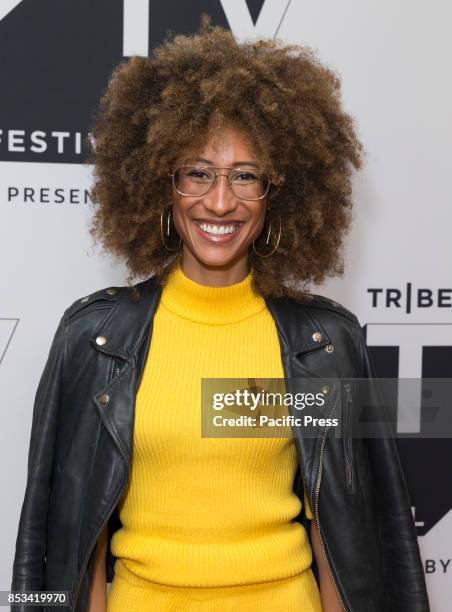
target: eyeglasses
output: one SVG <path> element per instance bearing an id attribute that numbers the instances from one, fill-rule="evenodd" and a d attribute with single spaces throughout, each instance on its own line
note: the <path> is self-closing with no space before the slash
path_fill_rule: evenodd
<path id="1" fill-rule="evenodd" d="M 258 200 L 262 199 L 267 195 L 270 185 L 270 180 L 267 173 L 252 169 L 224 167 L 226 168 L 217 168 L 213 166 L 204 166 L 185 164 L 176 168 L 174 172 L 168 175 L 172 177 L 174 187 L 179 194 L 185 196 L 202 196 L 207 194 L 214 186 L 218 176 L 227 176 L 229 187 L 236 197 L 247 200 Z M 215 171 L 218 170 L 228 169 L 229 173 L 225 174 Z"/>

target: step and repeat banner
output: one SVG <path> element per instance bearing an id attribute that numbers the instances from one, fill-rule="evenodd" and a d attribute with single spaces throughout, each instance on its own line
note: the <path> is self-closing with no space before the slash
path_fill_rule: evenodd
<path id="1" fill-rule="evenodd" d="M 0 7 L 0 311 L 1 483 L 4 494 L 1 530 L 0 589 L 9 589 L 18 519 L 24 491 L 33 397 L 61 311 L 79 297 L 108 285 L 125 284 L 126 268 L 101 252 L 88 236 L 91 169 L 85 162 L 84 144 L 92 113 L 116 63 L 132 55 L 145 55 L 163 40 L 168 30 L 187 34 L 198 29 L 202 11 L 210 14 L 213 22 L 231 29 L 237 38 L 275 37 L 314 48 L 323 62 L 341 74 L 344 106 L 354 118 L 368 157 L 364 168 L 354 180 L 354 226 L 346 241 L 346 274 L 311 290 L 336 299 L 358 315 L 380 377 L 421 378 L 452 378 L 452 209 L 450 205 L 452 84 L 449 77 L 452 42 L 449 31 L 452 9 L 449 2 L 437 0 L 429 4 L 418 0 L 382 1 L 232 0 L 19 0 L 2 0 Z M 452 440 L 446 437 L 396 439 L 406 473 L 433 612 L 447 612 L 452 596 Z M 422 432 L 422 394 L 413 399 L 410 432 Z"/>

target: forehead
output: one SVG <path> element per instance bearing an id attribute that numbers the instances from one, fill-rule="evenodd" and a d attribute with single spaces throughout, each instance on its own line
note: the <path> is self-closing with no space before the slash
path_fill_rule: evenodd
<path id="1" fill-rule="evenodd" d="M 259 165 L 259 159 L 254 148 L 247 135 L 239 128 L 227 126 L 207 135 L 202 142 L 196 146 L 189 147 L 181 154 L 181 161 L 187 161 L 214 165 L 224 163 L 231 165 Z"/>

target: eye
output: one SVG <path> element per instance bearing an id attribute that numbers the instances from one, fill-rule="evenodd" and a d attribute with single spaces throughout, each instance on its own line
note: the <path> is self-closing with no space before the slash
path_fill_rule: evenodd
<path id="1" fill-rule="evenodd" d="M 247 171 L 236 172 L 232 177 L 234 181 L 241 182 L 245 182 L 258 180 L 260 178 L 255 173 Z"/>
<path id="2" fill-rule="evenodd" d="M 204 176 L 209 176 L 204 171 L 198 170 L 191 170 L 186 173 L 190 176 L 195 176 L 199 177 Z"/>
<path id="3" fill-rule="evenodd" d="M 192 178 L 204 180 L 205 179 L 210 179 L 211 178 L 209 173 L 199 168 L 190 168 L 192 169 L 187 169 L 184 174 L 189 177 Z"/>

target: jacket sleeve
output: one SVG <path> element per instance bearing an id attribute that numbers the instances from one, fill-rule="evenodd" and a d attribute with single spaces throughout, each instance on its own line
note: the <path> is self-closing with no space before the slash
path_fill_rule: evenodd
<path id="1" fill-rule="evenodd" d="M 31 432 L 29 446 L 26 488 L 19 521 L 16 543 L 11 587 L 12 591 L 44 590 L 46 543 L 46 525 L 55 441 L 57 430 L 64 362 L 67 348 L 68 323 L 65 311 L 57 327 L 37 389 L 34 400 Z M 20 604 L 11 606 L 12 610 L 24 612 L 29 608 Z"/>
<path id="2" fill-rule="evenodd" d="M 382 561 L 385 578 L 385 586 L 387 590 L 388 608 L 392 612 L 430 612 L 425 578 L 408 489 L 394 436 L 389 433 L 389 428 L 384 424 L 389 422 L 384 413 L 384 404 L 376 382 L 370 384 L 371 405 L 377 407 L 382 416 L 375 425 L 379 428 L 378 436 L 367 439 L 370 464 L 374 479 L 379 521 L 379 532 L 382 549 Z M 361 361 L 363 368 L 362 377 L 376 379 L 376 370 L 365 342 L 365 336 L 362 328 L 360 345 Z"/>

